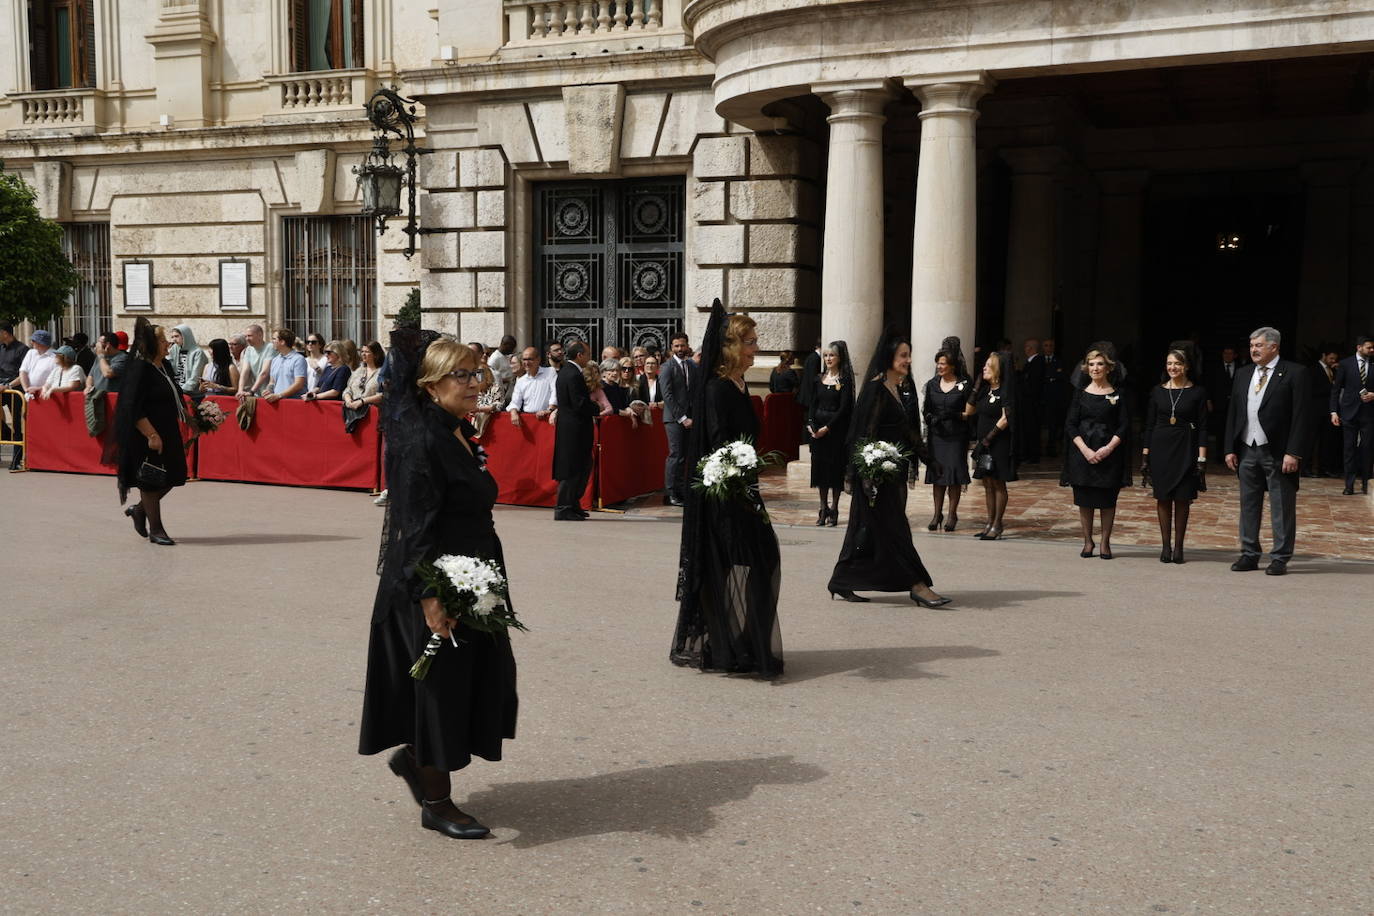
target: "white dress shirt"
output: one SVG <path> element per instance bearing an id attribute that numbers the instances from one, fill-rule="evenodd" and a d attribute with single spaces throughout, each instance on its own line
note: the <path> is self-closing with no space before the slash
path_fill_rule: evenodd
<path id="1" fill-rule="evenodd" d="M 1252 446 L 1263 446 L 1269 443 L 1259 419 L 1258 412 L 1268 384 L 1272 383 L 1274 376 L 1274 368 L 1280 357 L 1276 355 L 1272 360 L 1263 366 L 1257 364 L 1250 384 L 1247 389 L 1247 426 L 1243 441 Z M 1266 378 L 1264 386 L 1256 390 L 1262 376 Z M 1269 369 L 1267 376 L 1263 371 L 1264 367 Z"/>
<path id="2" fill-rule="evenodd" d="M 487 365 L 497 380 L 508 386 L 514 373 L 511 364 L 511 356 L 496 350 L 487 358 Z"/>
<path id="3" fill-rule="evenodd" d="M 536 413 L 556 405 L 555 381 L 557 373 L 552 367 L 539 367 L 536 374 L 532 376 L 527 374 L 516 379 L 515 387 L 510 400 L 508 409 L 512 412 Z"/>

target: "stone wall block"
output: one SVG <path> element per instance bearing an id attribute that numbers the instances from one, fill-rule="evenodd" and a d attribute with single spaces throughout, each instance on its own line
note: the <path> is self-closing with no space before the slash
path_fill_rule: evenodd
<path id="1" fill-rule="evenodd" d="M 506 223 L 506 192 L 502 190 L 476 191 L 476 226 L 483 228 L 503 228 Z"/>
<path id="2" fill-rule="evenodd" d="M 746 175 L 748 156 L 748 146 L 747 139 L 743 137 L 718 137 L 714 138 L 704 138 L 698 141 L 693 157 L 693 175 L 698 178 L 740 178 Z"/>
<path id="3" fill-rule="evenodd" d="M 431 270 L 439 270 L 456 269 L 459 265 L 459 235 L 455 233 L 432 234 L 424 238 L 424 244 L 420 251 L 420 260 L 425 268 Z"/>
<path id="4" fill-rule="evenodd" d="M 717 265 L 742 264 L 745 260 L 745 249 L 746 227 L 742 225 L 723 225 L 721 226 L 700 226 L 695 229 L 694 240 L 692 246 L 692 255 L 697 265 Z"/>
<path id="5" fill-rule="evenodd" d="M 730 308 L 737 310 L 750 311 L 756 309 L 792 309 L 807 305 L 804 294 L 806 284 L 802 275 L 811 273 L 794 268 L 768 268 L 738 268 L 730 270 L 728 287 L 730 298 Z"/>
<path id="6" fill-rule="evenodd" d="M 815 144 L 805 138 L 786 136 L 756 135 L 749 140 L 749 174 L 753 177 L 781 177 L 785 176 L 814 177 L 817 173 L 819 155 Z"/>
<path id="7" fill-rule="evenodd" d="M 495 312 L 474 311 L 463 313 L 460 318 L 461 330 L 460 339 L 464 341 L 477 341 L 494 347 L 506 332 L 506 317 L 503 313 Z"/>
<path id="8" fill-rule="evenodd" d="M 420 157 L 417 167 L 420 187 L 428 189 L 445 189 L 458 187 L 458 152 L 451 150 L 441 150 Z"/>
<path id="9" fill-rule="evenodd" d="M 334 211 L 336 158 L 334 151 L 329 149 L 301 150 L 295 154 L 295 184 L 301 214 L 328 214 Z"/>
<path id="10" fill-rule="evenodd" d="M 505 235 L 504 231 L 478 231 L 461 234 L 460 262 L 463 268 L 502 268 L 506 267 Z"/>
<path id="11" fill-rule="evenodd" d="M 733 182 L 730 193 L 730 213 L 734 218 L 743 220 L 796 219 L 802 215 L 801 183 L 794 179 L 764 179 L 758 180 Z"/>
<path id="12" fill-rule="evenodd" d="M 428 192 L 420 196 L 420 224 L 428 228 L 464 229 L 476 226 L 475 207 L 475 193 L 467 191 L 457 192 Z"/>
<path id="13" fill-rule="evenodd" d="M 459 154 L 459 186 L 467 189 L 505 187 L 506 182 L 506 165 L 499 149 L 462 149 Z"/>
<path id="14" fill-rule="evenodd" d="M 815 267 L 818 261 L 819 234 L 813 227 L 790 224 L 756 224 L 748 227 L 749 255 L 749 264 L 796 264 Z"/>
<path id="15" fill-rule="evenodd" d="M 608 175 L 618 173 L 620 166 L 620 151 L 625 95 L 623 83 L 571 86 L 562 88 L 566 125 L 569 171 L 575 174 Z"/>
<path id="16" fill-rule="evenodd" d="M 477 281 L 476 296 L 476 307 L 480 309 L 505 312 L 507 306 L 506 291 L 506 275 L 504 271 L 484 271 L 476 274 Z M 486 342 L 485 338 L 474 338 Z"/>
<path id="17" fill-rule="evenodd" d="M 725 286 L 726 271 L 722 269 L 700 268 L 689 268 L 686 273 L 685 282 L 687 300 L 686 304 L 689 317 L 699 308 L 709 308 L 714 299 L 718 298 L 728 304 Z"/>
<path id="18" fill-rule="evenodd" d="M 721 181 L 700 181 L 688 178 L 689 211 L 691 219 L 694 223 L 723 222 L 727 217 L 726 201 L 728 183 Z"/>
<path id="19" fill-rule="evenodd" d="M 71 216 L 71 207 L 72 167 L 68 162 L 46 160 L 35 162 L 33 166 L 33 178 L 36 197 L 35 205 L 43 218 L 53 220 L 69 220 Z"/>
<path id="20" fill-rule="evenodd" d="M 422 279 L 422 310 L 427 312 L 430 307 L 436 310 L 472 309 L 475 301 L 475 275 L 468 271 L 427 273 Z"/>
<path id="21" fill-rule="evenodd" d="M 755 312 L 750 314 L 756 321 L 760 350 L 776 352 L 785 349 L 806 352 L 806 341 L 814 341 L 819 331 L 819 317 L 816 313 L 793 311 L 781 312 Z"/>

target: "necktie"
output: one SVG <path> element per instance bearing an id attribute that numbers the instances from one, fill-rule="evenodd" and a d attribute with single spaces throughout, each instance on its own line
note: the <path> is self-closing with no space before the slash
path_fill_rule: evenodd
<path id="1" fill-rule="evenodd" d="M 1261 392 L 1265 386 L 1267 379 L 1267 373 L 1270 371 L 1268 365 L 1260 368 L 1261 375 L 1256 383 L 1254 390 L 1257 393 Z"/>
<path id="2" fill-rule="evenodd" d="M 1234 363 L 1227 363 L 1225 365 L 1228 377 L 1233 379 L 1234 375 Z"/>
<path id="3" fill-rule="evenodd" d="M 1367 381 L 1367 367 L 1366 360 L 1360 358 L 1359 363 L 1359 372 L 1362 385 L 1363 387 Z"/>

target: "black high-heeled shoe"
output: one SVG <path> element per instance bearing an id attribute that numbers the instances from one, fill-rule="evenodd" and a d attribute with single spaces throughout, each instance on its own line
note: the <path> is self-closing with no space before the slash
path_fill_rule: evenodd
<path id="1" fill-rule="evenodd" d="M 992 527 L 989 523 L 982 531 L 975 534 L 972 536 L 976 539 L 985 539 L 988 534 L 991 530 Z"/>
<path id="2" fill-rule="evenodd" d="M 839 515 L 838 508 L 831 508 L 829 512 L 827 524 L 828 527 L 837 527 L 838 523 L 838 517 Z"/>
<path id="3" fill-rule="evenodd" d="M 435 813 L 433 808 L 451 800 L 446 798 L 437 801 L 421 800 L 421 822 L 423 827 L 456 839 L 482 839 L 489 835 L 490 830 L 475 819 L 458 809 L 454 809 L 464 820 L 456 821 Z"/>
<path id="4" fill-rule="evenodd" d="M 1095 542 L 1091 542 L 1087 548 L 1080 552 L 1080 557 L 1085 558 L 1090 558 L 1094 555 L 1096 547 Z"/>
<path id="5" fill-rule="evenodd" d="M 958 519 L 957 513 L 951 512 L 948 520 L 943 527 L 944 532 L 952 532 L 956 530 Z"/>
<path id="6" fill-rule="evenodd" d="M 150 534 L 148 539 L 150 543 L 162 546 L 174 546 L 176 542 L 165 534 Z"/>
<path id="7" fill-rule="evenodd" d="M 1099 554 L 1099 558 L 1106 560 L 1110 560 L 1114 559 L 1114 555 L 1107 549 L 1103 549 Z"/>
<path id="8" fill-rule="evenodd" d="M 860 603 L 868 603 L 870 599 L 860 596 L 849 590 L 834 590 L 830 590 L 831 600 L 838 596 L 847 602 Z"/>
<path id="9" fill-rule="evenodd" d="M 983 540 L 988 541 L 997 540 L 1001 538 L 1003 533 L 1003 529 L 1000 525 L 994 528 L 990 528 L 986 534 L 982 538 Z"/>
<path id="10" fill-rule="evenodd" d="M 1163 547 L 1159 558 L 1161 563 L 1173 563 L 1173 550 L 1167 545 Z"/>
<path id="11" fill-rule="evenodd" d="M 134 528 L 137 534 L 143 538 L 147 538 L 148 534 L 146 526 L 146 519 L 139 505 L 134 505 L 125 508 L 124 514 L 132 520 Z"/>
<path id="12" fill-rule="evenodd" d="M 411 754 L 406 748 L 402 747 L 392 754 L 388 762 L 389 767 L 394 774 L 405 781 L 416 803 L 422 807 L 424 803 L 424 794 L 417 765 Z"/>
<path id="13" fill-rule="evenodd" d="M 829 511 L 827 507 L 823 506 L 822 507 L 819 512 L 817 523 L 815 523 L 816 527 L 821 527 L 825 525 L 828 519 Z"/>
<path id="14" fill-rule="evenodd" d="M 934 531 L 941 527 L 943 520 L 943 512 L 936 512 L 927 526 L 927 530 Z"/>
<path id="15" fill-rule="evenodd" d="M 909 592 L 909 597 L 917 604 L 922 607 L 933 609 L 941 607 L 951 603 L 952 599 L 944 596 L 937 596 L 936 600 L 925 599 L 913 590 Z"/>
<path id="16" fill-rule="evenodd" d="M 1183 547 L 1180 547 L 1173 551 L 1173 555 L 1172 562 L 1175 564 L 1181 564 L 1185 563 Z"/>

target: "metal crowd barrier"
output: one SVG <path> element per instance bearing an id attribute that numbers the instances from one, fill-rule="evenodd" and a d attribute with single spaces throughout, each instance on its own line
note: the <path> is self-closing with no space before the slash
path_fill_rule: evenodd
<path id="1" fill-rule="evenodd" d="M 22 450 L 19 466 L 13 470 L 27 470 L 27 450 L 23 448 L 26 444 L 28 402 L 23 392 L 17 389 L 6 389 L 0 392 L 0 407 L 10 418 L 0 429 L 0 446 L 7 445 Z M 5 429 L 15 438 L 6 438 Z"/>

